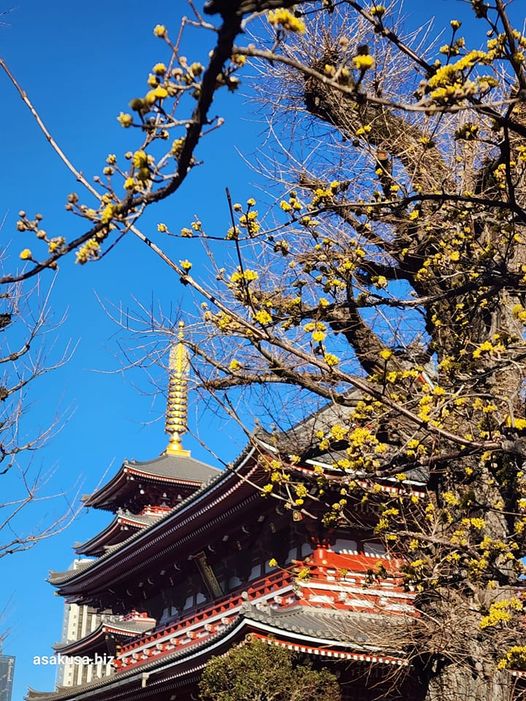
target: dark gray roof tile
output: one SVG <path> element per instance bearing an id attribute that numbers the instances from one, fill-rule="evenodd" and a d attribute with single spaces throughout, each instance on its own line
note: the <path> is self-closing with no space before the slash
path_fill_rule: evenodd
<path id="1" fill-rule="evenodd" d="M 379 648 L 379 641 L 388 639 L 392 640 L 396 639 L 395 631 L 407 628 L 408 622 L 407 617 L 385 615 L 368 613 L 364 614 L 341 610 L 325 610 L 299 605 L 289 609 L 278 610 L 270 608 L 258 608 L 252 604 L 244 604 L 242 614 L 249 620 L 253 620 L 273 626 L 281 630 L 305 634 L 314 638 L 334 640 L 356 650 L 370 650 Z"/>
<path id="2" fill-rule="evenodd" d="M 155 459 L 147 461 L 141 461 L 129 460 L 125 461 L 124 465 L 148 474 L 154 476 L 171 478 L 186 481 L 203 483 L 207 481 L 212 477 L 218 474 L 220 470 L 189 456 L 180 456 L 162 455 Z"/>

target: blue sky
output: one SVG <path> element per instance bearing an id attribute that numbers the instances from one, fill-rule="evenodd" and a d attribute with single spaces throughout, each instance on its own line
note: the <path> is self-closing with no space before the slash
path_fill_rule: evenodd
<path id="1" fill-rule="evenodd" d="M 182 305 L 192 310 L 193 302 L 182 297 L 183 288 L 167 270 L 134 240 L 99 264 L 82 267 L 64 263 L 56 280 L 52 303 L 55 317 L 68 316 L 53 341 L 52 360 L 70 340 L 78 347 L 68 365 L 41 380 L 31 393 L 31 408 L 25 423 L 26 430 L 37 432 L 56 416 L 72 415 L 63 428 L 33 460 L 33 468 L 53 473 L 41 493 L 48 495 L 64 491 L 72 498 L 81 482 L 81 494 L 92 491 L 106 470 L 114 471 L 124 458 L 148 459 L 158 456 L 167 444 L 161 420 L 164 398 L 153 396 L 150 385 L 137 374 L 106 373 L 121 368 L 122 361 L 116 340 L 117 327 L 106 315 L 97 299 L 134 310 L 138 300 L 147 305 L 153 300 L 175 309 Z M 0 31 L 2 54 L 64 148 L 85 174 L 99 173 L 109 152 L 121 153 L 133 146 L 132 134 L 120 128 L 115 118 L 135 95 L 145 93 L 145 80 L 152 65 L 167 58 L 163 43 L 151 35 L 153 26 L 160 22 L 177 29 L 182 3 L 126 0 L 44 3 L 20 0 L 6 17 Z M 14 699 L 21 700 L 28 686 L 45 690 L 53 687 L 55 669 L 32 666 L 33 655 L 50 654 L 50 646 L 60 638 L 63 602 L 45 581 L 49 569 L 67 569 L 73 558 L 71 544 L 99 530 L 110 515 L 84 512 L 66 532 L 41 543 L 34 550 L 1 560 L 1 628 L 10 631 L 3 650 L 17 656 Z M 77 221 L 63 211 L 66 195 L 77 187 L 37 130 L 7 81 L 0 75 L 0 87 L 4 108 L 0 116 L 0 136 L 4 161 L 10 165 L 3 171 L 0 215 L 7 218 L 0 235 L 2 247 L 12 239 L 15 252 L 35 242 L 14 230 L 19 209 L 45 214 L 44 226 L 50 234 L 70 236 L 79 231 Z M 238 200 L 253 193 L 249 181 L 254 179 L 232 146 L 234 141 L 246 152 L 254 149 L 261 126 L 240 118 L 227 102 L 241 106 L 243 98 L 224 95 L 220 112 L 230 109 L 222 134 L 202 150 L 207 164 L 197 171 L 168 210 L 147 220 L 144 229 L 155 236 L 154 222 L 168 219 L 175 229 L 188 225 L 198 211 L 207 222 L 217 221 L 222 230 L 228 225 L 224 188 L 228 184 Z M 190 413 L 194 428 L 228 459 L 242 446 L 241 439 L 230 441 L 238 431 L 219 425 L 211 414 L 203 416 L 194 405 Z M 27 510 L 21 528 L 30 530 L 34 523 L 46 523 L 66 507 L 60 498 Z M 176 258 L 199 258 L 196 242 L 177 242 Z M 188 57 L 210 50 L 205 35 L 195 47 L 188 47 Z M 188 441 L 196 458 L 213 460 L 195 441 Z"/>
<path id="2" fill-rule="evenodd" d="M 100 263 L 79 268 L 70 262 L 64 264 L 56 281 L 52 300 L 57 320 L 67 311 L 67 318 L 53 340 L 52 358 L 70 341 L 77 346 L 71 362 L 35 385 L 25 425 L 28 431 L 38 431 L 57 415 L 67 418 L 61 431 L 33 459 L 33 467 L 51 473 L 42 493 L 49 495 L 64 491 L 72 498 L 79 484 L 82 494 L 93 490 L 107 469 L 110 476 L 125 458 L 146 459 L 156 457 L 166 445 L 161 420 L 164 398 L 149 391 L 147 379 L 139 373 L 122 373 L 116 325 L 110 320 L 98 301 L 134 310 L 139 302 L 193 310 L 194 303 L 170 272 L 136 240 L 128 240 Z M 119 127 L 115 118 L 133 96 L 143 94 L 149 67 L 167 58 L 162 42 L 152 36 L 152 27 L 159 22 L 177 28 L 184 1 L 94 0 L 90 2 L 18 0 L 15 5 L 2 3 L 0 10 L 9 10 L 0 29 L 1 52 L 68 154 L 86 175 L 100 172 L 107 153 L 121 153 L 134 146 L 131 134 Z M 82 513 L 68 530 L 27 552 L 0 560 L 0 609 L 3 613 L 0 628 L 10 631 L 3 650 L 17 656 L 14 699 L 20 701 L 28 687 L 52 689 L 55 669 L 33 666 L 32 656 L 49 654 L 51 645 L 61 637 L 62 603 L 45 581 L 49 569 L 66 569 L 73 558 L 71 543 L 81 541 L 102 528 L 109 518 L 108 514 Z M 45 214 L 44 226 L 50 234 L 71 237 L 78 225 L 64 210 L 65 197 L 76 188 L 72 178 L 45 142 L 4 76 L 0 76 L 0 139 L 2 155 L 0 217 L 7 217 L 0 235 L 2 249 L 12 241 L 15 252 L 35 242 L 15 230 L 18 209 Z M 209 139 L 198 154 L 205 160 L 171 202 L 145 220 L 144 231 L 155 236 L 155 221 L 167 221 L 175 230 L 188 225 L 196 213 L 210 226 L 222 232 L 229 227 L 224 188 L 229 186 L 236 201 L 257 194 L 258 177 L 237 153 L 237 149 L 250 157 L 265 140 L 264 128 L 244 90 L 238 95 L 223 94 L 213 112 L 223 114 L 226 126 Z M 196 400 L 190 411 L 191 428 L 226 461 L 234 457 L 244 444 L 238 428 L 217 419 Z M 61 499 L 46 501 L 27 511 L 22 527 L 28 529 L 59 514 L 65 506 Z M 441 21 L 466 15 L 466 3 L 457 0 L 437 0 L 432 9 Z M 203 271 L 207 264 L 195 241 L 177 241 L 173 248 L 174 258 L 190 258 Z M 408 0 L 404 5 L 413 27 L 422 21 L 424 9 L 420 0 Z M 207 54 L 210 38 L 203 34 L 188 45 L 188 57 Z M 187 441 L 197 458 L 214 461 L 196 440 Z"/>

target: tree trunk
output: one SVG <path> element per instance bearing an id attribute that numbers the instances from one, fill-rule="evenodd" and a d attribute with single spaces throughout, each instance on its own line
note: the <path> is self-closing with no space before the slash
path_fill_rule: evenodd
<path id="1" fill-rule="evenodd" d="M 463 665 L 451 663 L 434 673 L 429 674 L 422 697 L 422 701 L 512 701 L 518 698 L 514 693 L 515 684 L 513 677 L 508 672 L 484 670 L 482 663 L 476 662 L 474 668 L 470 670 L 467 665 Z"/>

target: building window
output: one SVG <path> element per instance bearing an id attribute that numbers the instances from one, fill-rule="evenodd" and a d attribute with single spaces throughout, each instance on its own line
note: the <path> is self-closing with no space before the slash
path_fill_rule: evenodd
<path id="1" fill-rule="evenodd" d="M 310 543 L 303 543 L 301 546 L 301 556 L 302 558 L 306 557 L 313 552 L 313 551 L 312 547 Z"/>
<path id="2" fill-rule="evenodd" d="M 368 556 L 374 556 L 378 557 L 381 556 L 385 556 L 386 552 L 385 548 L 382 544 L 378 542 L 366 541 L 363 545 L 364 554 Z"/>
<path id="3" fill-rule="evenodd" d="M 234 576 L 229 579 L 228 587 L 230 591 L 240 586 L 242 582 L 240 578 L 236 576 Z"/>
<path id="4" fill-rule="evenodd" d="M 337 538 L 332 548 L 335 553 L 348 554 L 358 554 L 358 543 L 354 540 Z"/>
<path id="5" fill-rule="evenodd" d="M 298 559 L 298 549 L 296 545 L 289 550 L 287 557 L 285 561 L 285 564 L 290 564 L 293 560 Z"/>

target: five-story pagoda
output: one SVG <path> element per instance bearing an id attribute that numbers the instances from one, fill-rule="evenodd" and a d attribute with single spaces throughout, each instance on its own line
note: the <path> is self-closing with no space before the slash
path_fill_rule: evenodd
<path id="1" fill-rule="evenodd" d="M 113 658 L 109 665 L 95 667 L 87 682 L 49 692 L 30 691 L 26 699 L 123 701 L 132 699 L 187 700 L 197 698 L 197 681 L 208 660 L 251 636 L 308 655 L 315 664 L 333 666 L 339 674 L 344 697 L 358 701 L 377 698 L 395 674 L 400 677 L 399 692 L 410 698 L 410 676 L 403 673 L 408 666 L 406 655 L 393 644 L 397 629 L 407 625 L 414 614 L 413 594 L 404 589 L 395 573 L 400 563 L 388 556 L 374 537 L 365 506 L 356 527 L 323 527 L 319 518 L 292 518 L 282 501 L 263 494 L 270 466 L 279 462 L 307 480 L 324 460 L 323 454 L 299 462 L 290 455 L 309 455 L 306 445 L 326 419 L 329 408 L 302 421 L 292 432 L 274 439 L 267 434 L 255 435 L 239 457 L 222 471 L 194 459 L 181 443 L 187 425 L 187 389 L 189 362 L 181 325 L 178 342 L 171 350 L 166 429 L 170 439 L 164 454 L 149 462 L 125 461 L 115 476 L 86 500 L 86 505 L 114 512 L 114 517 L 104 530 L 76 548 L 76 553 L 92 557 L 71 571 L 50 573 L 50 581 L 69 604 L 84 605 L 103 614 L 99 626 L 80 639 L 67 641 L 56 648 L 63 655 L 96 660 Z M 386 483 L 383 490 L 397 490 L 392 484 Z"/>

